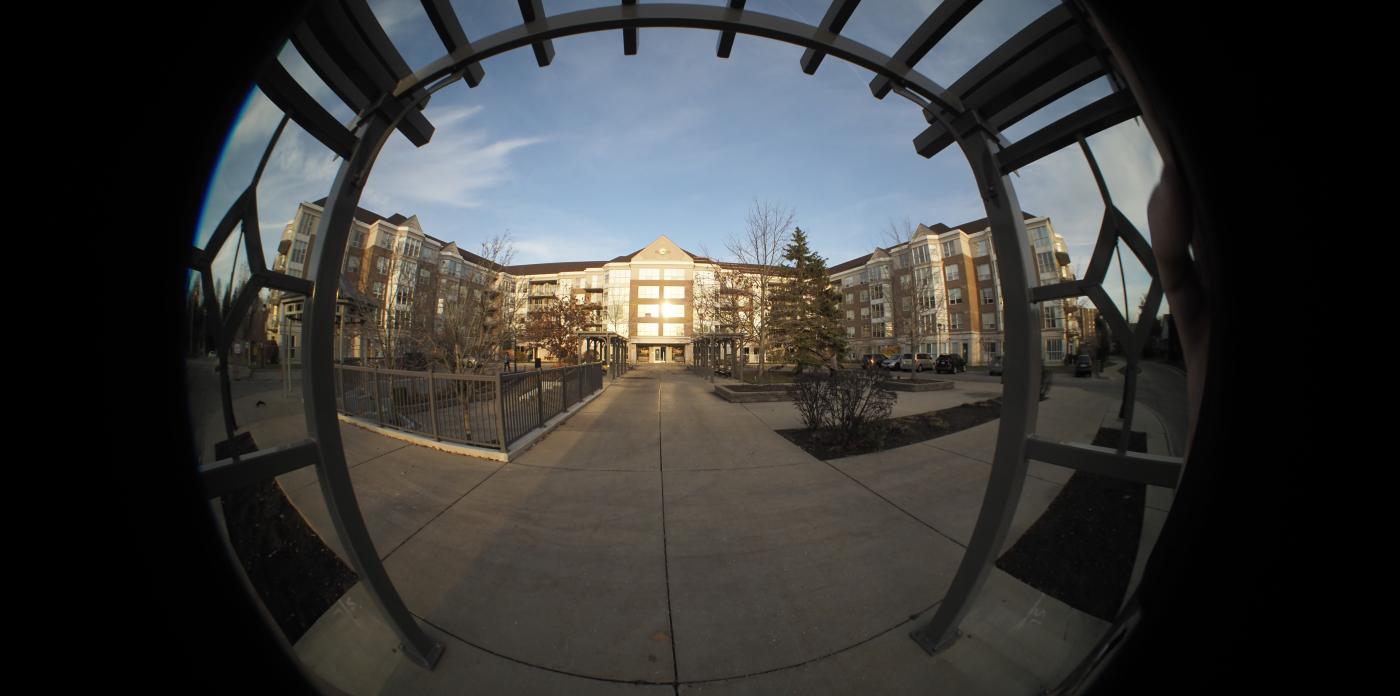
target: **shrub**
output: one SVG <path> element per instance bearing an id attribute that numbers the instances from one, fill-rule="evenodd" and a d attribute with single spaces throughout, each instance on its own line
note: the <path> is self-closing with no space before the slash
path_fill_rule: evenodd
<path id="1" fill-rule="evenodd" d="M 844 370 L 825 375 L 802 375 L 797 379 L 794 400 L 807 428 L 828 430 L 845 445 L 861 438 L 879 439 L 883 434 L 883 426 L 891 411 L 896 398 L 895 392 L 885 385 L 885 375 L 880 371 L 857 370 Z"/>

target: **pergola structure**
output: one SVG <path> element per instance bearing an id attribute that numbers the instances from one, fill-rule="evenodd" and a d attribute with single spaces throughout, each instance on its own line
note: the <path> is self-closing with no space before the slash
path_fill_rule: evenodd
<path id="1" fill-rule="evenodd" d="M 229 397 L 227 362 L 232 333 L 261 288 L 278 288 L 307 295 L 303 318 L 303 389 L 308 437 L 303 442 L 203 465 L 202 474 L 209 497 L 305 466 L 314 466 L 335 530 L 363 584 L 401 640 L 406 656 L 430 669 L 444 649 L 411 616 L 376 554 L 352 488 L 336 415 L 333 366 L 337 286 L 353 215 L 375 160 L 388 138 L 398 131 L 419 147 L 428 142 L 434 131 L 423 110 L 433 94 L 460 81 L 473 88 L 485 78 L 482 60 L 528 46 L 542 68 L 555 60 L 554 38 L 621 29 L 624 54 L 638 55 L 640 29 L 679 28 L 718 32 L 716 56 L 727 59 L 738 34 L 802 46 L 801 71 L 812 75 L 828 55 L 873 73 L 869 92 L 878 100 L 893 94 L 911 103 L 930 125 L 914 137 L 914 150 L 925 158 L 956 144 L 968 161 L 987 213 L 1004 301 L 1006 369 L 1002 412 L 990 477 L 972 537 L 951 586 L 931 620 L 911 634 L 929 653 L 948 647 L 958 636 L 958 626 L 987 578 L 1012 523 L 1030 459 L 1152 485 L 1175 487 L 1183 470 L 1183 460 L 1127 452 L 1128 428 L 1115 449 L 1046 441 L 1035 435 L 1042 367 L 1039 360 L 1042 303 L 1077 296 L 1091 298 L 1130 358 L 1124 394 L 1125 423 L 1131 423 L 1136 364 L 1150 322 L 1142 322 L 1134 333 L 1102 287 L 1116 243 L 1123 240 L 1153 277 L 1144 315 L 1155 316 L 1163 294 L 1151 248 L 1113 202 L 1086 138 L 1140 114 L 1139 102 L 1123 86 L 1115 61 L 1080 0 L 1067 0 L 1024 27 L 949 86 L 920 75 L 913 67 L 980 3 L 976 0 L 944 0 L 890 56 L 839 35 L 860 0 L 834 0 L 817 25 L 744 9 L 745 0 L 728 0 L 726 5 L 621 3 L 548 17 L 540 0 L 519 0 L 521 24 L 471 42 L 448 0 L 421 0 L 446 53 L 418 70 L 410 69 L 364 0 L 317 1 L 289 38 L 312 69 L 357 116 L 342 125 L 274 59 L 257 79 L 258 88 L 285 114 L 246 190 L 229 208 L 205 247 L 191 250 L 190 266 L 200 273 L 205 295 L 214 297 L 211 264 L 240 222 L 252 277 L 225 318 L 216 303 L 206 305 L 218 348 L 227 434 L 232 440 L 236 426 Z M 1035 267 L 1012 177 L 1015 170 L 1075 144 L 1086 154 L 1105 202 L 1101 233 L 1084 279 L 1035 288 Z M 318 226 L 308 280 L 267 269 L 258 232 L 257 189 L 267 158 L 290 119 L 342 160 Z M 1073 90 L 1106 75 L 1116 92 L 1013 142 L 1002 134 L 1007 128 Z M 1124 624 L 1121 620 L 1094 655 L 1109 649 Z"/>
<path id="2" fill-rule="evenodd" d="M 714 381 L 714 369 L 721 365 L 728 365 L 733 369 L 742 370 L 742 362 L 739 358 L 739 349 L 743 342 L 743 335 L 731 333 L 707 333 L 698 335 L 692 343 L 694 354 L 694 368 L 700 371 L 701 376 L 710 381 Z"/>
<path id="3" fill-rule="evenodd" d="M 628 369 L 626 356 L 627 342 L 625 338 L 613 332 L 578 332 L 576 335 L 581 345 L 580 356 L 592 351 L 598 355 L 600 361 L 607 365 L 608 373 L 613 380 L 623 375 Z"/>

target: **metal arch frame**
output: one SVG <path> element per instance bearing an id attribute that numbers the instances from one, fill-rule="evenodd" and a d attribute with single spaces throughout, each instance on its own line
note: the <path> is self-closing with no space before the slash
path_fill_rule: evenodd
<path id="1" fill-rule="evenodd" d="M 1040 355 L 1040 302 L 1052 298 L 1033 289 L 1036 278 L 1022 214 L 1010 177 L 1015 166 L 1033 161 L 1063 140 L 1062 130 L 1081 138 L 1116 123 L 1123 109 L 1084 115 L 1076 113 L 1052 125 L 1059 129 L 1047 140 L 1045 130 L 1021 140 L 1038 147 L 1009 152 L 1010 144 L 982 114 L 966 110 L 959 96 L 916 72 L 910 65 L 838 35 L 840 21 L 829 21 L 857 3 L 837 0 L 820 28 L 785 18 L 742 10 L 743 1 L 731 0 L 728 7 L 629 3 L 547 17 L 533 0 L 519 0 L 525 23 L 471 43 L 449 46 L 450 54 L 405 77 L 358 112 L 350 129 L 350 147 L 337 130 L 328 126 L 318 139 L 345 156 L 327 201 L 310 262 L 314 282 L 300 281 L 308 292 L 303 328 L 307 430 L 315 444 L 318 478 L 335 526 L 371 594 L 403 641 L 406 655 L 431 669 L 443 648 L 426 636 L 403 604 L 376 555 L 352 491 L 336 418 L 332 357 L 333 326 L 340 265 L 356 205 L 377 155 L 392 132 L 421 110 L 432 93 L 460 79 L 480 81 L 482 60 L 530 45 L 542 67 L 553 57 L 552 38 L 622 29 L 628 54 L 635 52 L 635 30 L 642 28 L 691 28 L 721 32 L 718 56 L 727 57 L 726 39 L 740 33 L 797 45 L 816 55 L 831 55 L 871 71 L 895 92 L 921 106 L 929 123 L 939 122 L 968 158 L 987 213 L 1002 287 L 1006 354 L 1014 358 L 1007 370 L 1003 412 L 990 479 L 973 536 L 953 582 L 931 622 L 910 634 L 931 654 L 956 640 L 958 626 L 984 582 L 1011 524 L 1032 449 L 1069 466 L 1085 454 L 1058 443 L 1041 443 L 1033 438 L 1039 403 L 1040 361 L 1028 358 Z M 1118 452 L 1090 452 L 1097 469 L 1145 464 L 1123 454 L 1121 444 Z M 1149 461 L 1153 471 L 1134 475 L 1161 482 L 1180 470 L 1180 462 Z M 1058 297 L 1102 292 L 1095 281 L 1058 289 Z M 809 75 L 817 69 L 816 61 L 804 56 L 801 66 Z M 211 255 L 201 251 L 192 260 L 206 268 Z"/>

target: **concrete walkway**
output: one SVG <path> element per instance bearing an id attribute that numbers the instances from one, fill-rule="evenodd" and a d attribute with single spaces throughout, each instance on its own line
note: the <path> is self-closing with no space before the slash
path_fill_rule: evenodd
<path id="1" fill-rule="evenodd" d="M 435 671 L 421 670 L 397 654 L 397 641 L 357 585 L 296 644 L 297 654 L 317 675 L 351 693 L 867 693 L 1030 694 L 1053 685 L 1080 661 L 1108 626 L 996 570 L 963 626 L 967 636 L 935 658 L 925 655 L 906 634 L 930 617 L 952 580 L 982 503 L 998 422 L 889 451 L 822 463 L 773 431 L 799 425 L 791 403 L 731 404 L 712 394 L 710 383 L 672 367 L 635 369 L 509 465 L 412 446 L 348 425 L 341 426 L 356 493 L 377 549 L 408 607 L 447 649 Z M 1064 386 L 1041 404 L 1040 435 L 1086 443 L 1117 407 L 1103 395 Z M 235 406 L 263 447 L 302 437 L 300 401 L 278 395 L 255 408 L 250 396 Z M 1007 548 L 1035 521 L 1072 472 L 1033 461 Z M 279 478 L 288 495 L 332 548 L 340 550 L 311 470 L 302 470 Z M 961 383 L 953 391 L 900 393 L 896 416 L 997 396 L 999 384 Z M 1150 493 L 1141 559 L 1146 557 L 1171 497 L 1160 491 Z M 1133 427 L 1144 430 L 1153 416 L 1141 410 Z"/>

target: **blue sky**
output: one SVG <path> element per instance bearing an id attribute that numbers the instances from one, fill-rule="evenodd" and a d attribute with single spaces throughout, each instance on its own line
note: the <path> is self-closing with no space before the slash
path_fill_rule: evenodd
<path id="1" fill-rule="evenodd" d="M 417 149 L 399 134 L 389 140 L 371 176 L 360 205 L 383 214 L 417 215 L 427 233 L 475 251 L 481 241 L 508 230 L 515 239 L 516 263 L 606 259 L 634 251 L 663 233 L 685 248 L 725 258 L 725 239 L 742 230 L 746 210 L 755 199 L 790 206 L 815 249 L 834 265 L 886 244 L 890 221 L 955 224 L 984 216 L 969 167 L 956 146 L 928 160 L 915 154 L 911 141 L 926 125 L 916 107 L 894 94 L 876 101 L 867 90 L 872 73 L 829 57 L 813 77 L 800 72 L 802 48 L 740 35 L 728 60 L 714 57 L 717 33 L 691 30 L 641 30 L 638 56 L 623 56 L 620 31 L 556 40 L 554 64 L 540 69 L 527 48 L 484 61 L 486 77 L 477 89 L 458 83 L 436 93 L 424 113 L 437 129 L 430 143 Z M 1023 209 L 1049 216 L 1070 247 L 1077 271 L 1083 276 L 1104 208 L 1083 156 L 1075 146 L 1026 167 L 1013 178 Z M 258 192 L 263 245 L 269 260 L 298 203 L 325 197 L 340 160 L 291 123 L 274 150 Z M 916 68 L 940 84 L 948 85 L 1013 33 L 1058 3 L 1051 0 L 985 0 Z M 1146 203 L 1162 165 L 1144 127 L 1132 120 L 1089 139 L 1117 204 L 1146 236 Z M 249 180 L 281 113 L 255 89 L 216 169 L 196 241 L 200 244 Z M 936 0 L 867 0 L 858 8 L 842 34 L 889 55 L 936 5 Z M 370 0 L 371 7 L 411 67 L 419 68 L 445 52 L 417 0 Z M 521 22 L 515 0 L 453 1 L 468 37 L 476 40 Z M 1007 131 L 1013 141 L 1109 92 L 1103 79 L 1069 95 Z M 288 45 L 278 57 L 296 79 L 343 123 L 353 116 Z M 825 0 L 750 0 L 745 9 L 817 23 L 825 10 Z M 1134 313 L 1149 279 L 1126 249 L 1128 298 Z M 548 15 L 615 3 L 611 0 L 544 0 Z M 1116 264 L 1105 283 L 1111 297 L 1122 304 Z M 226 279 L 233 252 L 219 254 L 215 272 Z"/>

